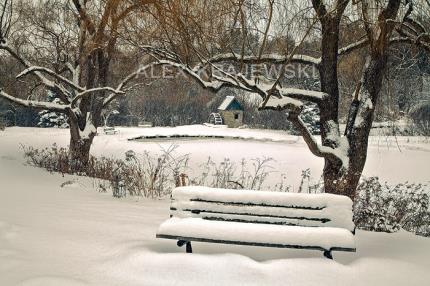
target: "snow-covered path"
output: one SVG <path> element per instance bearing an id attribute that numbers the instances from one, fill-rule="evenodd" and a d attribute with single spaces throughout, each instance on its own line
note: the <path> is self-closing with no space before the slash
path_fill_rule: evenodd
<path id="1" fill-rule="evenodd" d="M 67 145 L 67 130 L 14 128 L 0 134 L 0 285 L 48 286 L 79 285 L 358 285 L 426 285 L 430 279 L 430 239 L 415 236 L 405 232 L 390 234 L 358 231 L 356 235 L 358 253 L 334 253 L 335 261 L 322 258 L 321 252 L 193 243 L 194 254 L 189 255 L 177 247 L 174 241 L 155 239 L 155 233 L 159 224 L 168 217 L 169 200 L 128 199 L 113 199 L 111 194 L 95 192 L 91 179 L 80 177 L 50 174 L 43 170 L 23 165 L 18 143 L 22 143 L 39 147 L 48 146 L 55 140 L 60 146 Z M 307 166 L 319 169 L 322 163 L 305 154 L 306 148 L 301 142 L 290 143 L 288 149 L 283 142 L 228 141 L 180 142 L 185 153 L 192 151 L 198 160 L 208 155 L 229 154 L 233 157 L 264 155 L 270 152 L 285 157 L 278 165 L 288 165 L 290 169 Z M 428 169 L 418 169 L 419 163 L 426 167 L 429 157 L 428 144 L 405 142 L 403 150 L 400 154 L 394 146 L 385 149 L 372 145 L 372 156 L 380 159 L 371 158 L 367 172 L 384 171 L 382 176 L 405 178 L 409 180 L 429 180 Z M 127 142 L 129 130 L 125 130 L 118 136 L 97 136 L 94 147 L 94 154 L 121 156 L 123 151 L 130 149 L 157 151 L 161 142 Z M 74 183 L 65 187 L 60 185 L 71 179 Z M 214 152 L 208 153 L 215 143 L 218 148 Z M 298 165 L 290 166 L 294 159 Z"/>

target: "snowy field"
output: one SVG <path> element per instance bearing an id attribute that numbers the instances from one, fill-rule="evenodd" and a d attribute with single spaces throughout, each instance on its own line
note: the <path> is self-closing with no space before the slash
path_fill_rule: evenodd
<path id="1" fill-rule="evenodd" d="M 139 198 L 115 199 L 109 193 L 99 193 L 94 190 L 92 180 L 84 177 L 52 175 L 43 170 L 23 165 L 22 153 L 18 144 L 45 147 L 55 142 L 60 146 L 68 146 L 68 129 L 9 128 L 0 133 L 0 285 L 50 286 L 79 285 L 407 285 L 428 285 L 430 278 L 430 239 L 416 236 L 403 231 L 393 234 L 358 231 L 356 235 L 357 254 L 334 252 L 334 261 L 323 258 L 321 252 L 313 251 L 193 243 L 194 254 L 185 254 L 183 249 L 177 247 L 174 241 L 155 239 L 156 229 L 169 215 L 169 199 L 151 200 Z M 310 167 L 313 177 L 319 177 L 323 163 L 309 152 L 303 141 L 297 137 L 274 131 L 216 128 L 201 126 L 189 126 L 177 128 L 122 128 L 117 135 L 100 135 L 95 138 L 92 154 L 123 158 L 125 150 L 156 153 L 172 144 L 178 144 L 177 154 L 190 154 L 192 168 L 197 168 L 200 162 L 210 156 L 219 161 L 228 158 L 235 162 L 262 156 L 273 157 L 276 161 L 271 164 L 278 172 L 271 175 L 267 183 L 277 182 L 282 173 L 286 173 L 290 184 L 297 187 L 301 171 Z M 430 157 L 430 144 L 423 138 L 372 137 L 365 172 L 366 176 L 376 175 L 391 183 L 406 181 L 426 182 L 430 180 L 428 165 Z M 127 139 L 142 136 L 189 134 L 213 135 L 215 131 L 218 136 L 237 137 L 248 139 L 181 139 L 129 141 Z M 61 187 L 62 183 L 71 180 L 73 184 Z"/>
<path id="2" fill-rule="evenodd" d="M 252 158 L 258 158 L 269 157 L 275 159 L 270 164 L 273 168 L 266 182 L 267 186 L 281 182 L 282 177 L 286 177 L 286 183 L 292 186 L 293 191 L 297 191 L 302 170 L 309 168 L 314 182 L 320 179 L 323 166 L 323 160 L 312 155 L 301 137 L 289 135 L 281 131 L 223 128 L 213 128 L 201 125 L 192 125 L 172 128 L 117 128 L 120 133 L 113 135 L 105 135 L 100 127 L 99 131 L 100 135 L 96 137 L 91 151 L 93 155 L 120 158 L 124 158 L 125 151 L 132 150 L 139 154 L 147 151 L 151 154 L 161 153 L 161 149 L 167 149 L 173 144 L 177 144 L 176 155 L 190 154 L 190 169 L 186 172 L 191 176 L 209 156 L 216 162 L 221 162 L 225 157 L 238 165 L 243 158 L 250 163 Z M 406 181 L 421 182 L 430 182 L 430 173 L 428 166 L 430 159 L 430 142 L 428 138 L 418 137 L 396 137 L 376 136 L 370 138 L 370 144 L 366 166 L 364 172 L 364 176 L 379 176 L 382 180 L 393 184 Z M 15 128 L 9 128 L 0 134 L 1 155 L 11 156 L 17 159 L 22 159 L 20 144 L 39 148 L 51 146 L 54 142 L 59 146 L 67 147 L 69 138 L 69 134 L 67 129 Z M 171 138 L 147 139 L 132 141 L 127 140 L 142 136 L 158 136 L 182 135 L 224 136 L 224 139 Z"/>

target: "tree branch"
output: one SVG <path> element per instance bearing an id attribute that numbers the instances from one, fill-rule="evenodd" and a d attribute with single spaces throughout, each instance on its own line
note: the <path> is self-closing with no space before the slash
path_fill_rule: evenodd
<path id="1" fill-rule="evenodd" d="M 316 12 L 319 19 L 321 20 L 327 15 L 327 11 L 325 6 L 323 2 L 323 0 L 312 0 L 312 4 Z"/>
<path id="2" fill-rule="evenodd" d="M 39 72 L 35 71 L 34 73 L 45 86 L 50 90 L 56 94 L 63 103 L 68 104 L 70 103 L 69 99 L 71 95 L 68 91 L 61 86 L 52 81 L 48 79 Z M 18 61 L 27 69 L 31 68 L 31 64 L 29 62 L 19 55 L 5 43 L 1 44 L 0 42 L 0 50 L 4 50 L 6 51 L 13 57 Z"/>
<path id="3" fill-rule="evenodd" d="M 312 102 L 318 104 L 319 104 L 328 97 L 327 93 L 309 90 L 298 89 L 292 88 L 281 88 L 280 87 L 279 92 L 283 97 L 288 97 L 294 99 L 302 100 Z"/>
<path id="4" fill-rule="evenodd" d="M 45 102 L 29 100 L 25 100 L 17 98 L 8 94 L 0 89 L 0 97 L 5 99 L 11 102 L 22 106 L 29 107 L 39 110 L 48 110 L 57 112 L 66 113 L 66 111 L 71 108 L 70 107 L 69 105 L 62 105 L 51 102 Z"/>
<path id="5" fill-rule="evenodd" d="M 85 90 L 82 92 L 81 92 L 74 97 L 71 103 L 71 106 L 74 106 L 77 102 L 80 99 L 92 93 L 101 92 L 107 91 L 117 95 L 122 94 L 126 93 L 125 92 L 120 90 L 109 87 L 97 87 L 99 88 L 94 88 Z"/>
<path id="6" fill-rule="evenodd" d="M 75 7 L 81 19 L 86 25 L 87 28 L 90 33 L 90 34 L 94 34 L 96 31 L 94 24 L 88 16 L 86 12 L 80 3 L 79 0 L 72 0 Z"/>
<path id="7" fill-rule="evenodd" d="M 274 110 L 281 111 L 286 110 L 288 113 L 288 119 L 299 131 L 311 152 L 316 156 L 326 158 L 330 160 L 342 160 L 334 153 L 336 153 L 335 149 L 328 147 L 319 145 L 305 124 L 299 116 L 303 108 L 303 106 L 301 102 L 297 100 L 285 97 L 280 98 L 275 96 L 271 96 L 270 98 L 259 107 L 259 110 Z"/>
<path id="8" fill-rule="evenodd" d="M 207 61 L 213 64 L 217 63 L 226 62 L 234 62 L 238 63 L 241 61 L 246 64 L 259 64 L 266 63 L 281 64 L 285 64 L 289 60 L 288 56 L 276 54 L 271 54 L 261 55 L 261 57 L 253 56 L 243 56 L 243 59 L 235 53 L 227 53 L 223 54 L 217 55 L 211 58 L 207 59 Z M 289 63 L 295 63 L 309 65 L 317 67 L 320 63 L 321 59 L 306 55 L 294 54 Z M 203 68 L 203 66 L 199 65 L 198 68 Z"/>
<path id="9" fill-rule="evenodd" d="M 45 73 L 51 76 L 70 87 L 79 92 L 81 92 L 85 91 L 85 88 L 79 86 L 73 82 L 62 76 L 51 70 L 44 67 L 34 66 L 32 66 L 23 71 L 18 75 L 16 77 L 17 79 L 25 76 L 32 73 L 40 72 Z"/>
<path id="10" fill-rule="evenodd" d="M 141 67 L 124 78 L 118 85 L 116 89 L 116 91 L 123 91 L 123 93 L 112 93 L 105 99 L 103 103 L 103 107 L 105 107 L 111 103 L 118 95 L 123 94 L 124 94 L 124 88 L 133 80 L 139 77 L 139 75 L 140 75 L 148 70 L 157 66 L 160 66 L 167 63 L 161 62 L 153 62 L 151 63 L 146 65 L 142 67 Z"/>

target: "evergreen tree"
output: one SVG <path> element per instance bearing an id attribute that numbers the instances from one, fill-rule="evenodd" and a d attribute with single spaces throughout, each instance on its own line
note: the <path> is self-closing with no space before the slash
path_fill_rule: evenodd
<path id="1" fill-rule="evenodd" d="M 37 125 L 38 127 L 42 127 L 46 128 L 51 127 L 68 128 L 69 127 L 68 120 L 67 116 L 63 114 L 47 110 L 44 110 L 38 113 L 39 117 L 39 121 Z M 55 94 L 49 91 L 47 100 L 50 102 L 56 103 L 60 103 L 60 101 L 55 95 Z"/>
<path id="2" fill-rule="evenodd" d="M 301 118 L 307 127 L 310 132 L 314 135 L 319 135 L 320 133 L 320 115 L 319 110 L 316 104 L 310 103 L 304 103 L 304 108 L 300 115 Z"/>

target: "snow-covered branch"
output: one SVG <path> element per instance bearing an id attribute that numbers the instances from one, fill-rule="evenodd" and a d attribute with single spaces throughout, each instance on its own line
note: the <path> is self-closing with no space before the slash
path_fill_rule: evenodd
<path id="1" fill-rule="evenodd" d="M 242 62 L 246 64 L 261 64 L 265 63 L 280 64 L 285 64 L 286 62 L 293 63 L 303 64 L 318 67 L 322 59 L 305 55 L 295 54 L 290 60 L 289 56 L 276 54 L 267 54 L 260 57 L 254 56 L 241 56 L 235 53 L 225 53 L 214 56 L 208 59 L 207 62 L 214 64 L 224 62 Z M 201 68 L 206 64 L 197 67 Z"/>
<path id="2" fill-rule="evenodd" d="M 298 129 L 311 152 L 316 156 L 326 158 L 335 161 L 341 161 L 344 167 L 346 168 L 348 164 L 347 148 L 340 144 L 334 148 L 320 145 L 313 136 L 303 121 L 300 117 L 300 114 L 303 108 L 303 103 L 296 99 L 284 96 L 280 97 L 272 95 L 260 105 L 259 110 L 274 110 L 281 111 L 286 110 L 288 113 L 288 120 L 293 124 L 296 129 Z M 339 135 L 336 141 L 340 142 L 341 140 Z"/>
<path id="3" fill-rule="evenodd" d="M 259 109 L 262 110 L 294 110 L 296 109 L 301 110 L 303 104 L 301 101 L 287 97 L 281 97 L 281 98 L 272 95 L 260 105 Z"/>
<path id="4" fill-rule="evenodd" d="M 52 81 L 45 77 L 42 73 L 38 71 L 34 71 L 34 73 L 39 79 L 47 88 L 53 92 L 58 95 L 59 98 L 63 103 L 68 104 L 70 103 L 69 98 L 71 98 L 71 93 L 67 91 L 64 87 Z M 6 43 L 0 43 L 0 50 L 4 50 L 8 52 L 8 53 L 22 64 L 26 69 L 30 69 L 32 66 L 30 62 L 29 62 L 24 58 L 19 55 L 5 42 Z"/>
<path id="5" fill-rule="evenodd" d="M 66 78 L 47 68 L 38 66 L 33 66 L 26 69 L 16 76 L 16 78 L 20 78 L 29 74 L 38 72 L 45 73 L 53 77 L 64 84 L 65 84 L 70 87 L 79 92 L 84 92 L 85 88 L 82 87 L 73 82 Z"/>
<path id="6" fill-rule="evenodd" d="M 63 105 L 51 102 L 47 102 L 28 100 L 17 98 L 8 94 L 0 89 L 0 97 L 5 99 L 11 102 L 22 106 L 29 107 L 40 110 L 51 110 L 53 111 L 65 113 L 70 107 L 70 105 Z"/>
<path id="7" fill-rule="evenodd" d="M 124 94 L 125 92 L 121 90 L 116 89 L 109 87 L 100 87 L 96 88 L 93 88 L 84 90 L 84 91 L 77 94 L 73 99 L 71 103 L 71 106 L 74 106 L 77 102 L 80 99 L 93 93 L 102 92 L 110 92 L 110 94 L 116 94 L 114 95 Z"/>
<path id="8" fill-rule="evenodd" d="M 368 45 L 369 43 L 369 41 L 367 37 L 364 38 L 356 42 L 350 44 L 338 50 L 338 55 L 341 56 L 348 54 L 351 52 L 364 47 Z"/>
<path id="9" fill-rule="evenodd" d="M 317 104 L 324 100 L 328 97 L 328 94 L 321 92 L 309 90 L 300 89 L 292 88 L 282 88 L 278 90 L 282 96 L 291 98 L 296 99 L 312 102 Z"/>
<path id="10" fill-rule="evenodd" d="M 430 52 L 430 32 L 425 31 L 425 28 L 418 22 L 408 18 L 406 22 L 400 23 L 398 28 L 396 30 L 400 36 L 393 37 L 388 41 L 392 44 L 397 43 L 403 43 L 414 44 L 422 47 Z M 368 36 L 358 41 L 350 44 L 340 49 L 339 50 L 338 55 L 341 56 L 346 55 L 358 49 L 366 47 L 369 43 Z"/>

